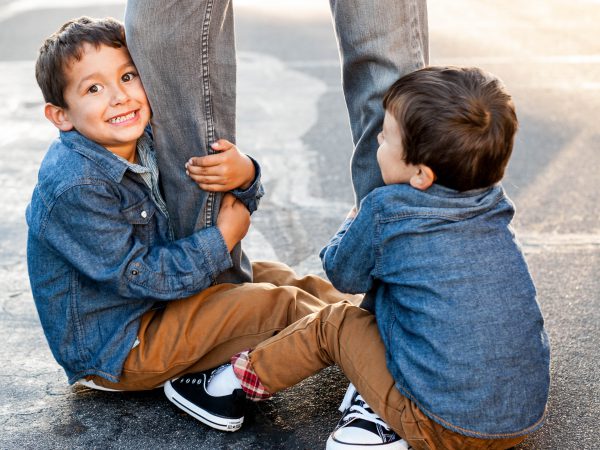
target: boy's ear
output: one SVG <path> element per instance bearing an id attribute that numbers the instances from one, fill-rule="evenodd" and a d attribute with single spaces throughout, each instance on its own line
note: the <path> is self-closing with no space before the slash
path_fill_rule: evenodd
<path id="1" fill-rule="evenodd" d="M 425 190 L 429 188 L 433 184 L 435 180 L 435 175 L 432 169 L 425 165 L 419 163 L 417 172 L 410 178 L 410 185 L 415 188 L 421 190 Z"/>
<path id="2" fill-rule="evenodd" d="M 69 121 L 68 115 L 65 108 L 60 107 L 50 103 L 46 103 L 44 110 L 45 115 L 47 119 L 51 122 L 59 129 L 63 131 L 69 131 L 74 128 L 73 124 Z"/>

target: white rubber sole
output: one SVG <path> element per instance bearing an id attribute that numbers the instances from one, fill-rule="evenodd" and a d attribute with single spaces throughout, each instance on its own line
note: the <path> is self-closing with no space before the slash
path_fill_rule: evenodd
<path id="1" fill-rule="evenodd" d="M 326 443 L 326 450 L 411 450 L 406 441 L 403 440 L 392 443 L 382 444 L 354 444 L 344 443 L 336 441 L 330 435 Z"/>
<path id="2" fill-rule="evenodd" d="M 87 380 L 85 378 L 78 380 L 77 383 L 88 388 L 101 391 L 112 392 L 122 392 L 124 391 L 107 388 L 96 384 L 95 384 L 93 380 Z"/>
<path id="3" fill-rule="evenodd" d="M 244 421 L 244 417 L 237 419 L 226 418 L 214 415 L 206 411 L 194 404 L 188 401 L 174 390 L 169 380 L 164 385 L 164 391 L 166 396 L 173 404 L 199 421 L 213 428 L 223 431 L 233 432 L 240 429 Z"/>
<path id="4" fill-rule="evenodd" d="M 79 384 L 88 388 L 101 391 L 112 392 L 124 392 L 126 391 L 120 390 L 112 389 L 101 386 L 94 383 L 93 380 L 87 380 L 84 378 L 77 381 L 77 384 Z M 158 388 L 163 387 L 164 383 L 156 387 Z"/>

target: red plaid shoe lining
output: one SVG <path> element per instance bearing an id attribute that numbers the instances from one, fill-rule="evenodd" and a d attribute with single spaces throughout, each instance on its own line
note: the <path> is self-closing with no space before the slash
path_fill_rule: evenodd
<path id="1" fill-rule="evenodd" d="M 249 400 L 258 401 L 271 397 L 271 395 L 260 381 L 253 369 L 249 359 L 249 351 L 243 351 L 231 357 L 232 366 L 234 373 L 240 382 L 243 390 Z"/>

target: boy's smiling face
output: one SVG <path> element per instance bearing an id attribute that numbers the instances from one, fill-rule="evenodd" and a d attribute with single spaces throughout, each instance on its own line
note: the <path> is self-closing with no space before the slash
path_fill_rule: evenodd
<path id="1" fill-rule="evenodd" d="M 64 70 L 68 81 L 64 96 L 68 108 L 60 108 L 50 104 L 50 109 L 54 108 L 54 122 L 59 129 L 66 131 L 73 129 L 116 154 L 130 160 L 134 158 L 137 139 L 142 135 L 151 115 L 150 106 L 136 69 L 126 48 L 115 48 L 104 45 L 97 47 L 86 43 L 83 47 L 80 60 L 73 59 Z"/>

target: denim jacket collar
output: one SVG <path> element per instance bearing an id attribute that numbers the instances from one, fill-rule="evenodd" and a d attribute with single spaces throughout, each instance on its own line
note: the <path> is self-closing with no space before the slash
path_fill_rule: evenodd
<path id="1" fill-rule="evenodd" d="M 443 208 L 474 209 L 473 214 L 477 214 L 486 209 L 493 208 L 500 201 L 506 198 L 500 183 L 493 186 L 465 191 L 458 191 L 438 184 L 434 184 L 425 191 L 421 191 L 413 188 L 407 185 L 399 185 L 404 189 L 408 189 L 412 191 L 413 195 L 404 196 L 410 203 L 410 199 L 415 200 L 415 206 L 422 207 Z"/>
<path id="2" fill-rule="evenodd" d="M 127 164 L 104 147 L 90 140 L 76 131 L 60 131 L 60 138 L 65 145 L 89 159 L 97 164 L 100 169 L 109 177 L 116 182 L 120 183 L 124 174 L 128 168 Z M 148 140 L 151 138 L 145 133 L 139 140 Z"/>

